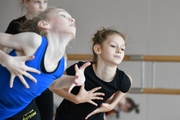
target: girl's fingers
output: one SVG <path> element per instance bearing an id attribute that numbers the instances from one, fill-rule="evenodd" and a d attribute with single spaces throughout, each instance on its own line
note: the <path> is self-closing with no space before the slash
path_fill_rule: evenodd
<path id="1" fill-rule="evenodd" d="M 86 116 L 85 120 L 86 118 L 86 120 L 96 112 L 94 111 L 92 112 Z"/>
<path id="2" fill-rule="evenodd" d="M 80 69 L 84 69 L 83 70 L 92 63 L 88 62 L 87 62 L 83 64 L 80 68 Z"/>
<path id="3" fill-rule="evenodd" d="M 80 69 L 78 67 L 76 63 L 74 67 L 76 72 Z"/>
<path id="4" fill-rule="evenodd" d="M 94 96 L 104 96 L 105 94 L 101 92 L 98 92 L 94 93 Z"/>
<path id="5" fill-rule="evenodd" d="M 18 76 L 21 82 L 23 83 L 26 88 L 29 88 L 29 86 L 22 75 L 20 75 Z"/>
<path id="6" fill-rule="evenodd" d="M 97 87 L 91 90 L 93 93 L 101 89 L 101 87 Z"/>
<path id="7" fill-rule="evenodd" d="M 10 88 L 14 87 L 13 86 L 15 76 L 13 75 L 11 75 L 10 82 Z"/>
<path id="8" fill-rule="evenodd" d="M 97 104 L 91 100 L 90 102 L 89 100 L 89 103 L 95 106 L 97 106 Z"/>
<path id="9" fill-rule="evenodd" d="M 92 100 L 103 100 L 103 97 L 93 97 Z"/>
<path id="10" fill-rule="evenodd" d="M 30 67 L 29 68 L 28 66 L 27 71 L 35 73 L 40 74 L 40 71 L 34 68 Z"/>
<path id="11" fill-rule="evenodd" d="M 25 76 L 31 80 L 36 83 L 37 81 L 32 75 L 26 72 L 25 71 L 24 76 Z"/>
<path id="12" fill-rule="evenodd" d="M 71 91 L 76 85 L 74 82 L 70 87 L 68 91 L 69 94 Z"/>
<path id="13" fill-rule="evenodd" d="M 34 55 L 30 55 L 32 56 L 22 56 L 21 59 L 25 61 L 32 60 L 35 58 Z"/>
<path id="14" fill-rule="evenodd" d="M 77 87 L 79 85 L 79 81 L 78 80 L 79 76 L 77 75 L 76 74 L 74 80 L 75 78 L 74 83 Z"/>

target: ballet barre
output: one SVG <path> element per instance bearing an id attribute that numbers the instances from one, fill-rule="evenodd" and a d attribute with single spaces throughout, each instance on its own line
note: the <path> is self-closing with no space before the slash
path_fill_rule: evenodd
<path id="1" fill-rule="evenodd" d="M 169 94 L 173 95 L 174 94 L 175 95 L 180 94 L 180 89 L 176 89 L 164 88 L 131 88 L 129 92 L 129 93 L 136 94 Z"/>
<path id="2" fill-rule="evenodd" d="M 149 61 L 164 62 L 180 62 L 180 56 L 168 56 L 152 55 L 125 55 L 123 61 Z M 68 60 L 91 60 L 93 59 L 93 55 L 89 54 L 67 54 Z"/>
<path id="3" fill-rule="evenodd" d="M 141 87 L 139 88 L 131 88 L 129 92 L 129 93 L 142 94 L 180 94 L 180 89 L 161 88 L 156 88 L 155 85 L 155 75 L 156 71 L 155 71 L 156 66 L 156 62 L 180 62 L 180 56 L 171 56 L 153 55 L 125 55 L 123 61 L 140 61 L 142 63 L 141 66 L 141 72 L 142 70 L 141 79 Z M 152 62 L 152 79 L 151 88 L 146 88 L 144 87 L 145 69 L 145 62 Z M 69 60 L 91 60 L 93 59 L 93 55 L 91 54 L 67 54 L 68 61 Z"/>

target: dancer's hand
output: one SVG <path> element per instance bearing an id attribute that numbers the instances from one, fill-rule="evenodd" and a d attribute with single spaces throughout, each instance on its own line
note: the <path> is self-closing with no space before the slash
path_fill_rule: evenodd
<path id="1" fill-rule="evenodd" d="M 10 86 L 12 89 L 13 85 L 14 79 L 16 76 L 19 77 L 20 81 L 24 84 L 26 88 L 29 88 L 29 86 L 25 80 L 23 76 L 25 76 L 35 82 L 37 82 L 37 81 L 32 75 L 27 72 L 27 71 L 32 72 L 39 74 L 40 74 L 40 71 L 37 70 L 31 67 L 26 66 L 25 63 L 25 62 L 29 60 L 33 60 L 34 58 L 34 56 L 18 56 L 14 57 L 9 57 L 9 59 L 5 62 L 3 66 L 7 68 L 9 71 L 11 75 L 10 80 Z"/>
<path id="2" fill-rule="evenodd" d="M 94 102 L 91 100 L 103 100 L 103 97 L 101 96 L 104 96 L 104 93 L 100 92 L 95 92 L 98 91 L 100 88 L 101 90 L 101 87 L 97 87 L 91 90 L 87 91 L 84 89 L 84 85 L 82 85 L 78 94 L 77 95 L 77 96 L 79 103 L 83 103 L 87 102 L 96 106 L 98 105 Z"/>
<path id="3" fill-rule="evenodd" d="M 76 86 L 80 86 L 84 84 L 85 80 L 84 72 L 85 68 L 91 64 L 90 62 L 85 62 L 87 63 L 83 64 L 79 69 L 76 63 L 75 68 L 76 74 L 75 75 L 75 79 L 73 83 L 70 87 L 68 92 L 70 93 L 71 90 Z"/>
<path id="4" fill-rule="evenodd" d="M 91 116 L 98 113 L 107 112 L 111 110 L 112 110 L 110 104 L 106 103 L 102 103 L 101 106 L 89 114 L 87 115 L 85 119 L 87 119 Z"/>

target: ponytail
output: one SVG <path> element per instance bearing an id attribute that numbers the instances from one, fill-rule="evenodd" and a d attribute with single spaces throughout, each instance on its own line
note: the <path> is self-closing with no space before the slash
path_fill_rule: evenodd
<path id="1" fill-rule="evenodd" d="M 128 112 L 132 112 L 130 111 L 135 110 L 136 113 L 138 114 L 140 112 L 139 107 L 139 105 L 135 104 L 135 102 L 130 98 L 126 98 L 127 102 L 132 106 L 128 109 Z"/>

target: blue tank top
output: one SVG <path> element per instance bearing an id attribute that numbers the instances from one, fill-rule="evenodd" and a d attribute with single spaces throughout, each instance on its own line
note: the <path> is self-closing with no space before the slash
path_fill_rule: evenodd
<path id="1" fill-rule="evenodd" d="M 42 40 L 41 44 L 37 50 L 34 55 L 35 57 L 34 59 L 26 62 L 26 65 L 37 69 L 42 72 L 41 73 L 41 74 L 30 73 L 37 79 L 37 83 L 35 83 L 31 80 L 25 77 L 26 82 L 27 82 L 30 87 L 30 88 L 27 89 L 21 82 L 17 76 L 14 81 L 13 88 L 11 88 L 9 87 L 10 79 L 10 74 L 8 70 L 0 65 L 0 120 L 4 120 L 16 114 L 25 108 L 34 98 L 38 96 L 51 85 L 52 82 L 58 78 L 61 77 L 64 72 L 65 68 L 65 61 L 64 57 L 61 59 L 56 69 L 52 72 L 48 73 L 43 71 L 42 66 L 44 66 L 44 56 L 48 43 L 47 39 L 46 38 L 42 36 Z M 9 54 L 16 57 L 16 54 L 14 50 Z"/>

